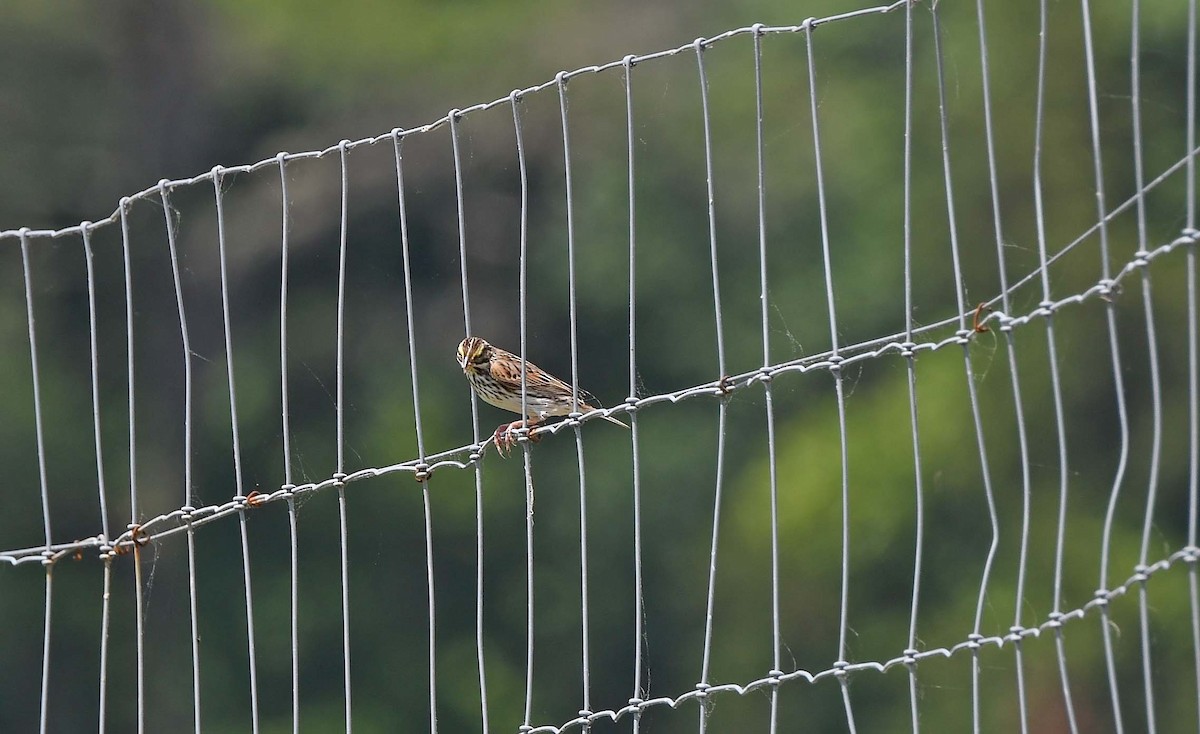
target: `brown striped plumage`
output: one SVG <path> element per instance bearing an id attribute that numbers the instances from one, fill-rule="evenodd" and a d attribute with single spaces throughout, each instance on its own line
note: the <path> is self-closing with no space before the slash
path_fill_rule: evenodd
<path id="1" fill-rule="evenodd" d="M 518 414 L 522 413 L 521 360 L 519 356 L 494 346 L 479 337 L 468 337 L 458 345 L 457 361 L 477 395 L 489 404 Z M 569 415 L 572 410 L 572 386 L 539 368 L 531 362 L 526 362 L 526 396 L 524 405 L 527 422 L 530 426 L 549 417 Z M 514 443 L 510 431 L 521 426 L 521 420 L 498 427 L 496 434 L 497 445 L 502 453 Z M 578 390 L 578 409 L 582 414 L 599 408 L 599 402 L 586 391 Z M 609 421 L 627 428 L 623 422 L 608 416 L 602 416 Z"/>

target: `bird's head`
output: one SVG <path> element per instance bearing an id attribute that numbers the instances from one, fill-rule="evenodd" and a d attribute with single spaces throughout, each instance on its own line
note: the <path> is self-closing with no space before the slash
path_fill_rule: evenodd
<path id="1" fill-rule="evenodd" d="M 483 339 L 476 337 L 468 337 L 459 344 L 457 351 L 457 361 L 464 372 L 476 372 L 485 369 L 492 357 L 493 347 Z"/>

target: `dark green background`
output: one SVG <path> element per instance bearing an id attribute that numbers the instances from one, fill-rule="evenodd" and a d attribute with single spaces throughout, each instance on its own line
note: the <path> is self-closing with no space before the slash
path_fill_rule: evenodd
<path id="1" fill-rule="evenodd" d="M 499 3 L 17 2 L 0 8 L 0 228 L 57 228 L 107 216 L 121 197 L 168 179 L 414 126 L 570 69 L 657 50 L 756 22 L 790 24 L 863 6 L 858 2 Z M 832 23 L 815 31 L 815 62 L 840 345 L 904 330 L 904 12 Z M 635 66 L 638 395 L 667 392 L 717 379 L 699 84 L 693 53 Z M 701 397 L 640 412 L 648 697 L 681 695 L 699 681 L 717 444 L 717 400 Z M 354 719 L 357 731 L 426 731 L 428 718 L 425 556 L 420 486 L 402 472 L 348 487 Z M 905 360 L 893 353 L 846 370 L 850 507 L 849 661 L 892 660 L 908 645 L 916 509 Z M 346 385 L 346 470 L 395 464 L 416 457 L 392 145 L 388 141 L 349 153 Z M 776 378 L 783 669 L 825 670 L 836 660 L 841 566 L 841 472 L 833 380 L 820 371 Z M 580 383 L 612 406 L 628 396 L 628 239 L 624 87 L 619 69 L 570 81 Z M 970 634 L 991 530 L 959 346 L 919 355 L 916 370 L 925 530 L 917 648 L 951 647 Z M 763 38 L 770 362 L 794 360 L 830 348 L 803 33 Z M 281 202 L 275 167 L 223 181 L 244 492 L 283 483 L 278 327 Z M 323 481 L 335 471 L 334 371 L 340 184 L 337 154 L 288 166 L 291 226 L 289 371 L 295 481 Z M 79 238 L 31 242 L 51 514 L 56 543 L 100 533 L 89 390 L 86 282 Z M 422 415 L 430 452 L 471 443 L 468 391 L 451 355 L 464 332 L 451 143 L 446 126 L 404 143 Z M 710 683 L 750 682 L 771 669 L 769 492 L 763 389 L 756 385 L 730 397 Z M 1083 606 L 1098 587 L 1102 527 L 1121 447 L 1103 299 L 1062 307 L 1054 319 L 1069 448 L 1063 611 Z M 717 244 L 729 374 L 762 366 L 752 43 L 745 34 L 705 52 L 712 115 Z M 135 299 L 138 522 L 183 505 L 183 365 L 161 204 L 155 195 L 129 208 Z M 574 441 L 567 431 L 536 445 L 535 725 L 565 722 L 580 708 L 579 490 Z M 620 708 L 633 692 L 633 536 L 629 434 L 600 421 L 585 425 L 592 708 Z M 510 108 L 502 105 L 460 123 L 473 331 L 511 350 L 519 347 L 520 186 Z M 212 183 L 174 191 L 195 372 L 193 504 L 218 504 L 235 495 Z M 1039 243 L 1032 188 L 1038 4 L 989 3 L 988 30 L 1005 257 L 1010 282 L 1036 269 Z M 525 668 L 525 502 L 520 459 L 484 461 L 487 680 L 492 731 L 513 731 L 522 721 Z M 430 481 L 436 574 L 439 730 L 476 732 L 474 472 L 445 468 Z M 999 293 L 973 2 L 941 3 L 957 231 L 969 306 Z M 570 376 L 563 148 L 555 89 L 522 103 L 529 172 L 529 355 L 545 369 Z M 1096 221 L 1079 7 L 1051 3 L 1043 162 L 1046 248 L 1055 253 Z M 20 249 L 10 237 L 0 243 L 0 548 L 43 543 Z M 343 714 L 337 496 L 324 490 L 299 502 L 301 723 L 306 731 L 338 730 Z M 1186 250 L 1181 247 L 1148 268 L 1161 373 L 1161 446 L 1147 558 L 1153 563 L 1188 544 Z M 913 321 L 930 324 L 957 313 L 938 123 L 932 15 L 927 4 L 914 8 Z M 204 730 L 249 731 L 249 686 L 238 522 L 232 516 L 197 531 Z M 980 631 L 1003 636 L 1015 618 L 1023 481 L 1005 340 L 993 330 L 971 344 L 1001 534 Z M 1042 624 L 1052 610 L 1060 467 L 1043 319 L 1014 333 L 1029 441 L 1032 512 L 1022 624 Z M 179 534 L 144 549 L 147 727 L 180 732 L 192 726 L 186 542 Z M 1116 509 L 1108 583 L 1124 583 L 1138 562 L 1156 426 L 1141 275 L 1133 273 L 1115 300 L 1130 431 L 1128 464 Z M 88 554 L 55 566 L 49 729 L 78 732 L 96 727 L 102 563 Z M 287 513 L 279 502 L 248 514 L 263 731 L 291 730 Z M 123 289 L 119 227 L 95 234 L 105 477 L 113 534 L 130 522 Z M 1142 10 L 1142 125 L 1147 179 L 1186 155 L 1186 3 L 1158 3 Z M 45 575 L 36 563 L 0 568 L 0 731 L 37 727 Z M 1192 731 L 1197 717 L 1186 571 L 1182 563 L 1149 581 L 1150 636 L 1159 731 Z M 1128 3 L 1098 0 L 1093 10 L 1108 206 L 1134 194 Z M 133 729 L 136 681 L 132 562 L 115 562 L 108 682 L 109 732 Z M 1113 730 L 1098 614 L 1064 627 L 1073 695 L 1081 731 Z M 917 667 L 923 730 L 962 731 L 970 727 L 970 656 L 961 653 Z M 908 730 L 908 675 L 901 666 L 849 679 L 859 731 Z M 1137 595 L 1111 604 L 1125 730 L 1144 730 Z M 1031 731 L 1067 730 L 1052 637 L 1023 645 Z M 845 731 L 840 690 L 830 679 L 781 687 L 781 731 Z M 984 730 L 1017 730 L 1016 670 L 1011 646 L 981 652 Z M 1147 249 L 1171 241 L 1188 222 L 1182 171 L 1146 196 Z M 1053 299 L 1081 292 L 1101 279 L 1100 240 L 1093 234 L 1049 270 Z M 767 693 L 714 697 L 710 731 L 766 730 Z M 1133 208 L 1109 227 L 1112 267 L 1122 267 L 1140 247 Z M 641 731 L 694 731 L 697 705 L 648 710 Z M 1039 280 L 1014 291 L 1012 316 L 1030 313 L 1043 298 Z M 481 405 L 484 432 L 508 416 Z"/>

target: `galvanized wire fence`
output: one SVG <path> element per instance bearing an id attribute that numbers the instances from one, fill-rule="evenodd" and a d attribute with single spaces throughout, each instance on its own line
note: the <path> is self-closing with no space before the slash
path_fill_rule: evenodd
<path id="1" fill-rule="evenodd" d="M 587 338 L 578 325 L 577 292 L 600 286 L 576 267 L 577 211 L 579 198 L 572 166 L 571 81 L 593 75 L 619 75 L 623 85 L 628 272 L 628 398 L 613 407 L 518 431 L 525 487 L 525 656 L 521 732 L 557 732 L 601 726 L 609 719 L 639 731 L 644 715 L 697 703 L 699 732 L 708 728 L 713 705 L 727 695 L 761 691 L 769 698 L 769 731 L 783 730 L 780 701 L 799 682 L 835 681 L 840 697 L 844 729 L 857 732 L 862 705 L 856 707 L 852 681 L 900 667 L 906 671 L 911 730 L 920 730 L 922 709 L 921 668 L 934 659 L 969 657 L 971 721 L 974 732 L 985 729 L 982 657 L 990 647 L 1010 652 L 1021 731 L 1042 730 L 1026 678 L 1026 644 L 1048 634 L 1053 645 L 1065 727 L 1071 731 L 1089 730 L 1072 695 L 1073 670 L 1065 636 L 1089 616 L 1100 622 L 1109 709 L 1101 718 L 1120 731 L 1140 719 L 1151 732 L 1160 727 L 1155 695 L 1164 676 L 1195 678 L 1200 692 L 1200 587 L 1197 570 L 1197 480 L 1200 473 L 1195 245 L 1196 0 L 1190 0 L 1186 58 L 1172 60 L 1186 69 L 1186 138 L 1173 143 L 1177 156 L 1161 170 L 1146 171 L 1144 142 L 1158 132 L 1142 130 L 1139 8 L 1135 0 L 1130 24 L 1132 150 L 1113 150 L 1102 135 L 1104 90 L 1114 85 L 1098 82 L 1089 0 L 1082 0 L 1083 73 L 1085 76 L 1096 215 L 1074 240 L 1055 242 L 1047 234 L 1044 122 L 1056 114 L 1047 99 L 1048 48 L 1059 28 L 1048 20 L 1045 0 L 1039 12 L 1031 196 L 1036 236 L 1036 267 L 1009 279 L 1006 250 L 1012 241 L 1007 232 L 995 130 L 1029 123 L 994 111 L 984 1 L 976 0 L 985 135 L 972 142 L 985 152 L 999 290 L 981 304 L 968 300 L 963 258 L 982 259 L 980 242 L 961 243 L 955 195 L 962 173 L 956 170 L 940 8 L 897 2 L 791 26 L 753 25 L 657 53 L 559 74 L 554 79 L 485 104 L 456 110 L 430 124 L 244 166 L 220 167 L 190 179 L 167 180 L 123 200 L 109 218 L 59 230 L 0 231 L 0 249 L 20 248 L 44 544 L 0 552 L 0 559 L 18 570 L 40 563 L 46 575 L 41 661 L 22 661 L 22 667 L 41 670 L 39 720 L 43 731 L 52 720 L 57 701 L 50 680 L 57 661 L 52 580 L 57 566 L 82 554 L 98 554 L 103 580 L 101 629 L 97 632 L 99 729 L 108 723 L 112 595 L 134 594 L 137 730 L 145 731 L 148 693 L 143 611 L 147 546 L 186 541 L 192 726 L 201 732 L 203 660 L 199 619 L 205 602 L 196 581 L 206 526 L 237 519 L 246 628 L 250 721 L 257 732 L 262 718 L 252 572 L 253 511 L 278 502 L 287 506 L 289 618 L 270 621 L 288 627 L 292 728 L 304 718 L 298 505 L 310 495 L 335 489 L 339 506 L 341 677 L 346 731 L 351 729 L 358 698 L 353 698 L 351 568 L 354 563 L 347 514 L 355 483 L 394 474 L 412 474 L 423 493 L 429 730 L 437 731 L 441 706 L 437 685 L 451 676 L 478 680 L 478 727 L 489 732 L 489 712 L 485 601 L 500 590 L 485 586 L 485 464 L 496 460 L 473 395 L 471 401 L 471 440 L 448 450 L 429 447 L 418 378 L 418 331 L 415 320 L 429 305 L 416 292 L 405 169 L 406 144 L 440 130 L 449 131 L 453 170 L 463 335 L 472 335 L 472 291 L 481 276 L 467 267 L 475 256 L 467 226 L 463 121 L 497 107 L 510 109 L 520 192 L 519 354 L 527 354 L 531 191 L 526 138 L 526 101 L 543 92 L 558 94 L 567 260 L 570 378 L 579 385 L 581 341 Z M 822 67 L 818 55 L 824 35 L 855 33 L 855 21 L 886 14 L 886 28 L 904 37 L 903 229 L 895 234 L 903 246 L 904 319 L 901 331 L 844 345 L 835 280 L 839 233 L 830 221 L 827 181 L 836 176 L 822 147 Z M 675 56 L 692 59 L 698 75 L 707 204 L 708 268 L 711 277 L 712 328 L 716 331 L 712 380 L 647 395 L 639 387 L 638 252 L 653 245 L 638 236 L 639 177 L 635 91 L 643 68 Z M 698 682 L 691 688 L 650 696 L 645 627 L 643 413 L 681 401 L 715 401 L 718 411 L 704 618 Z M 406 321 L 403 327 L 412 392 L 416 456 L 396 456 L 393 464 L 355 467 L 346 458 L 345 336 L 356 327 L 346 318 L 350 207 L 349 153 L 368 146 L 391 147 Z M 896 356 L 904 362 L 908 394 L 915 527 L 906 639 L 885 659 L 854 659 L 850 611 L 856 504 L 870 499 L 856 494 L 846 404 L 855 378 L 847 376 L 866 362 Z M 777 475 L 780 421 L 776 398 L 779 382 L 808 372 L 832 377 L 840 451 L 838 494 L 841 538 L 839 587 L 819 590 L 839 598 L 834 656 L 827 666 L 786 669 L 780 545 L 805 542 L 780 531 L 778 504 L 786 479 Z M 769 235 L 762 41 L 778 35 L 802 38 L 829 349 L 785 360 L 772 358 L 772 273 L 775 254 Z M 928 535 L 940 529 L 926 525 L 929 468 L 923 465 L 917 357 L 943 351 L 961 351 L 970 425 L 963 431 L 964 451 L 975 454 L 980 494 L 991 531 L 973 603 L 973 626 L 963 638 L 927 644 L 920 630 Z M 296 367 L 289 347 L 289 252 L 295 215 L 288 190 L 290 168 L 310 159 L 337 158 L 340 176 L 334 375 L 335 472 L 321 480 L 298 482 L 289 373 Z M 51 532 L 54 491 L 48 478 L 38 355 L 54 349 L 55 333 L 39 324 L 34 295 L 38 275 L 29 254 L 53 239 L 80 245 L 86 269 L 95 494 L 101 514 L 93 535 L 73 541 Z M 230 271 L 230 238 L 225 230 L 230 181 L 235 175 L 276 170 L 282 204 L 278 278 L 280 429 L 284 457 L 279 486 L 246 491 L 245 434 L 240 432 L 235 331 L 238 316 L 231 305 L 231 287 L 246 275 Z M 730 399 L 740 394 L 761 391 L 764 407 L 769 485 L 771 656 L 759 677 L 727 683 L 713 675 L 714 636 L 723 624 L 716 607 L 726 525 L 720 514 L 726 507 Z M 747 43 L 752 46 L 761 366 L 735 373 L 726 354 L 730 325 L 721 300 L 731 283 L 721 278 L 714 151 L 723 141 L 712 129 L 706 54 L 720 45 Z M 540 616 L 535 590 L 534 439 L 571 432 L 579 478 L 579 702 L 577 716 L 552 722 L 539 721 L 535 709 L 535 637 Z M 183 500 L 170 511 L 149 515 L 139 503 L 139 457 L 157 437 L 137 432 L 139 386 L 159 378 L 141 368 L 135 377 L 135 301 L 141 284 L 132 277 L 131 253 L 137 248 L 159 245 L 135 239 L 130 222 L 134 208 L 158 204 L 163 211 L 182 367 Z M 592 607 L 597 593 L 589 588 L 589 521 L 583 426 L 599 417 L 627 417 L 631 427 L 632 687 L 627 701 L 600 700 L 596 695 Z M 1064 338 L 1059 315 L 1087 309 L 1102 315 L 1103 327 L 1087 338 L 1108 343 L 1115 417 L 1106 428 L 1119 436 L 1117 466 L 1109 486 L 1095 595 L 1084 603 L 1069 603 L 1064 589 L 1069 540 L 1072 422 L 1064 392 L 1074 371 L 1093 367 L 1067 363 L 1058 352 Z M 176 198 L 211 183 L 219 266 L 221 331 L 233 462 L 234 495 L 208 505 L 197 501 L 193 491 L 196 355 L 188 330 L 194 327 L 183 276 L 187 263 L 177 250 Z M 450 671 L 438 658 L 436 588 L 449 582 L 436 574 L 432 509 L 440 478 L 458 471 L 474 477 L 475 524 L 475 669 Z M 93 270 L 96 233 L 118 228 L 122 257 L 130 521 L 117 533 L 110 527 L 99 355 L 105 346 L 96 298 L 101 277 Z M 940 311 L 939 320 L 918 323 L 914 284 L 922 269 L 914 228 L 917 219 L 929 213 L 914 210 L 915 58 L 933 59 L 946 239 L 938 247 L 950 257 L 955 299 Z M 1027 411 L 1030 370 L 1047 370 L 1057 476 L 1051 611 L 1034 616 L 1026 604 L 1035 480 Z M 1005 352 L 1003 367 L 1016 431 L 1020 486 L 1000 488 L 995 481 L 996 456 L 987 439 L 990 422 L 976 389 L 981 377 L 973 357 L 984 335 Z M 1155 516 L 1163 476 L 1164 404 L 1187 402 L 1186 541 L 1157 550 Z M 1192 647 L 1195 671 L 1161 670 L 1153 660 L 1151 583 L 1180 584 L 1168 569 L 1182 563 L 1187 569 L 1191 639 L 1169 642 Z M 1162 365 L 1152 274 L 1186 268 L 1186 364 Z M 1127 468 L 1134 452 L 1145 451 L 1147 475 L 1137 564 L 1110 578 L 1110 553 L 1123 492 L 1132 489 Z M 1145 352 L 1149 424 L 1132 425 L 1118 308 L 1124 290 L 1141 289 L 1137 349 Z M 1132 698 L 1122 680 L 1111 608 L 1124 597 L 1136 595 L 1142 669 L 1141 711 L 1129 710 Z M 1177 235 L 1155 243 L 1150 232 L 1147 196 L 1172 182 L 1185 189 L 1186 214 Z M 1059 262 L 1093 265 L 1100 277 L 1066 294 L 1052 288 L 1052 273 Z M 1105 157 L 1133 159 L 1132 181 L 1121 181 L 1128 194 L 1115 206 L 1108 204 Z M 1110 227 L 1120 217 L 1136 217 L 1137 246 L 1127 258 L 1110 253 Z M 1018 548 L 1013 589 L 997 589 L 993 575 L 1000 547 Z M 997 491 L 1020 492 L 1020 524 L 1001 528 Z M 1012 625 L 1005 632 L 988 634 L 990 606 L 1012 604 Z M 133 590 L 113 588 L 114 565 L 133 564 Z M 1164 373 L 1186 374 L 1185 392 L 1164 386 Z M 928 23 L 931 44 L 918 47 L 914 25 Z M 1016 337 L 1045 327 L 1044 347 Z M 1026 349 L 1045 350 L 1045 362 L 1032 367 Z"/>

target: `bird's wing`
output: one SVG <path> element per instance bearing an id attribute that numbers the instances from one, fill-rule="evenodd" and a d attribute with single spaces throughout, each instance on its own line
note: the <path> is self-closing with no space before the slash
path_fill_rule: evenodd
<path id="1" fill-rule="evenodd" d="M 539 383 L 539 389 L 544 384 L 543 389 L 561 397 L 564 401 L 569 402 L 572 394 L 572 385 L 538 369 Z M 602 407 L 597 398 L 585 389 L 579 388 L 578 393 L 579 409 L 584 412 Z"/>
<path id="2" fill-rule="evenodd" d="M 559 398 L 570 396 L 572 389 L 570 384 L 529 363 L 527 371 L 527 383 L 530 391 L 534 391 L 542 395 Z"/>
<path id="3" fill-rule="evenodd" d="M 568 401 L 572 393 L 572 385 L 540 368 L 531 362 L 527 362 L 526 376 L 527 386 L 530 395 Z M 592 394 L 585 390 L 579 388 L 578 395 L 580 409 L 584 411 L 594 409 L 602 405 Z M 510 380 L 516 390 L 520 390 L 520 379 L 519 358 L 515 358 L 512 363 L 511 369 L 506 369 L 504 375 L 497 375 L 498 378 Z M 494 366 L 493 373 L 497 370 Z"/>
<path id="4" fill-rule="evenodd" d="M 585 403 L 588 408 L 594 409 L 603 407 L 600 401 L 592 394 L 586 390 L 580 389 L 578 393 L 580 403 Z"/>

